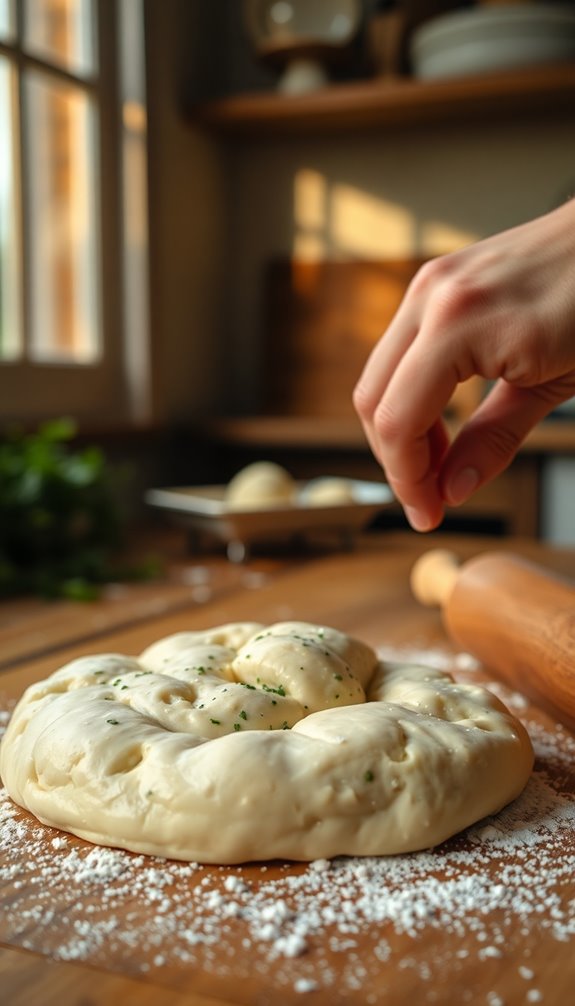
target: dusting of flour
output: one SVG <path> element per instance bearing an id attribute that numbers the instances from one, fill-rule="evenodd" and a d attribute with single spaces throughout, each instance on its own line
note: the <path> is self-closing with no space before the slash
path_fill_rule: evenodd
<path id="1" fill-rule="evenodd" d="M 342 1001 L 379 1002 L 373 982 L 386 966 L 413 970 L 431 991 L 437 968 L 461 968 L 469 958 L 488 963 L 503 958 L 511 946 L 523 955 L 518 974 L 525 987 L 524 1002 L 545 1002 L 529 957 L 541 937 L 565 943 L 575 937 L 575 901 L 572 884 L 575 868 L 575 797 L 573 793 L 575 738 L 561 729 L 551 732 L 525 719 L 536 753 L 536 769 L 522 796 L 496 817 L 480 822 L 460 837 L 431 852 L 384 858 L 322 860 L 306 865 L 258 865 L 218 868 L 179 863 L 92 846 L 41 825 L 12 804 L 5 791 L 0 791 L 0 879 L 7 906 L 0 921 L 0 940 L 65 960 L 80 960 L 102 965 L 114 960 L 133 973 L 189 965 L 215 976 L 249 979 L 254 973 L 273 976 L 274 988 L 313 999 L 313 993 L 330 990 Z M 461 677 L 474 675 L 477 667 L 468 656 L 385 650 L 381 657 L 438 665 L 442 660 Z M 496 684 L 492 686 L 520 717 L 529 707 L 523 697 Z M 419 943 L 436 932 L 439 949 L 431 957 L 418 954 Z M 494 990 L 481 1000 L 489 1006 L 504 1006 L 505 1000 Z M 405 955 L 405 939 L 398 943 L 398 935 L 413 941 L 413 955 Z M 0 711 L 0 732 L 5 728 L 9 714 Z M 463 987 L 459 1001 L 470 1002 Z"/>

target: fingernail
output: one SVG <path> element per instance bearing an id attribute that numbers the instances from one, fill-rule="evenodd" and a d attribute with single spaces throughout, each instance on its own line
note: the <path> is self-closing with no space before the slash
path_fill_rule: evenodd
<path id="1" fill-rule="evenodd" d="M 466 501 L 479 485 L 480 477 L 478 471 L 471 467 L 466 467 L 452 477 L 447 486 L 447 498 L 449 503 L 453 505 L 458 505 Z"/>
<path id="2" fill-rule="evenodd" d="M 417 531 L 424 532 L 430 530 L 432 526 L 432 523 L 427 515 L 422 511 L 413 507 L 405 507 L 404 510 L 406 516 L 412 528 Z"/>

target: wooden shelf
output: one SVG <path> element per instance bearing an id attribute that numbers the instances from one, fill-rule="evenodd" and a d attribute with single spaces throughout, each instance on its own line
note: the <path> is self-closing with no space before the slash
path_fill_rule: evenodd
<path id="1" fill-rule="evenodd" d="M 321 448 L 331 449 L 339 447 L 352 450 L 368 448 L 359 420 L 354 418 L 287 416 L 258 416 L 226 418 L 211 422 L 204 431 L 207 436 L 221 442 L 233 445 L 270 447 Z"/>
<path id="2" fill-rule="evenodd" d="M 433 123 L 453 120 L 466 121 L 470 118 L 494 118 L 511 114 L 526 115 L 572 112 L 575 104 L 575 63 L 567 63 L 502 73 L 428 82 L 407 78 L 373 80 L 334 85 L 303 96 L 285 96 L 272 92 L 240 94 L 196 105 L 191 110 L 191 118 L 227 134 L 259 135 L 340 130 Z"/>
<path id="3" fill-rule="evenodd" d="M 203 432 L 211 438 L 221 443 L 240 446 L 282 448 L 362 450 L 369 454 L 369 448 L 359 421 L 352 417 L 252 416 L 217 420 L 209 424 Z M 575 454 L 575 420 L 545 420 L 533 429 L 520 449 L 521 453 L 540 454 Z M 452 436 L 457 432 L 458 424 L 450 421 L 448 428 Z"/>

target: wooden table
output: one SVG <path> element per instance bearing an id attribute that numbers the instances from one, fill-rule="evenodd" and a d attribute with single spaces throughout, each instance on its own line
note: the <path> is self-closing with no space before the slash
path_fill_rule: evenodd
<path id="1" fill-rule="evenodd" d="M 575 932 L 575 740 L 544 715 L 508 692 L 507 699 L 528 720 L 540 748 L 536 773 L 524 807 L 455 839 L 433 853 L 365 865 L 364 876 L 346 861 L 333 865 L 252 864 L 242 868 L 189 868 L 117 852 L 99 858 L 85 842 L 37 825 L 29 814 L 0 803 L 0 1000 L 9 1004 L 179 1004 L 191 1006 L 286 1003 L 429 1004 L 469 1003 L 502 1006 L 536 1002 L 565 1006 L 572 1001 L 575 973 L 571 943 Z M 138 610 L 138 590 L 149 602 L 150 586 L 133 588 L 105 625 L 106 607 L 76 607 L 67 633 L 64 628 L 70 609 L 64 605 L 11 607 L 22 620 L 13 632 L 0 607 L 0 655 L 6 644 L 5 670 L 0 675 L 0 710 L 5 714 L 26 686 L 77 655 L 97 651 L 136 653 L 163 634 L 241 619 L 275 620 L 297 618 L 338 626 L 393 655 L 437 662 L 464 678 L 494 680 L 492 675 L 455 652 L 445 636 L 438 613 L 420 608 L 410 595 L 407 575 L 417 555 L 438 541 L 410 534 L 367 536 L 354 552 L 278 560 L 255 559 L 245 567 L 228 567 L 222 558 L 202 558 L 195 597 L 174 589 L 174 568 L 194 566 L 188 558 L 174 562 L 170 580 L 157 588 L 156 605 Z M 556 552 L 531 543 L 501 539 L 496 545 L 528 555 L 575 577 L 575 552 Z M 267 917 L 282 935 L 306 923 L 302 946 L 283 944 L 262 930 Z M 442 538 L 464 558 L 495 544 L 484 539 Z M 530 807 L 536 813 L 526 833 L 512 836 Z M 539 828 L 550 828 L 548 840 L 537 838 Z M 361 916 L 362 896 L 372 899 Z M 13 816 L 2 824 L 2 808 Z M 322 917 L 313 924 L 314 905 Z"/>

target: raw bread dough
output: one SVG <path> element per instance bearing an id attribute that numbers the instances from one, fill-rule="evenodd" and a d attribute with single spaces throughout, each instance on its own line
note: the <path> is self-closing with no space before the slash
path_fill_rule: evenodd
<path id="1" fill-rule="evenodd" d="M 325 477 L 312 480 L 305 487 L 302 493 L 302 501 L 309 506 L 332 506 L 352 504 L 356 501 L 353 490 L 353 486 L 349 479 L 334 477 Z"/>
<path id="2" fill-rule="evenodd" d="M 290 504 L 294 501 L 296 490 L 295 482 L 289 472 L 281 466 L 272 462 L 262 461 L 248 465 L 236 474 L 227 485 L 225 495 L 225 501 L 231 508 L 246 509 L 253 506 L 257 508 Z"/>
<path id="3" fill-rule="evenodd" d="M 11 798 L 45 822 L 93 842 L 177 859 L 226 864 L 278 858 L 308 860 L 345 854 L 359 856 L 404 853 L 434 846 L 484 816 L 496 812 L 520 793 L 531 773 L 533 754 L 526 731 L 497 698 L 481 687 L 454 683 L 449 675 L 438 670 L 379 663 L 372 648 L 332 628 L 295 622 L 265 627 L 257 623 L 228 624 L 205 632 L 184 632 L 158 641 L 136 658 L 115 654 L 88 656 L 73 661 L 27 690 L 14 711 L 0 749 L 0 773 Z"/>

